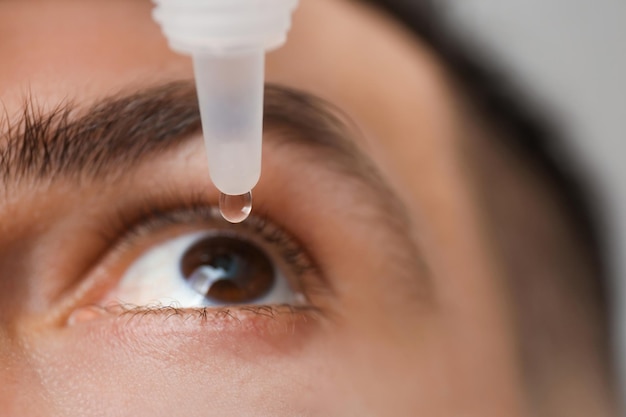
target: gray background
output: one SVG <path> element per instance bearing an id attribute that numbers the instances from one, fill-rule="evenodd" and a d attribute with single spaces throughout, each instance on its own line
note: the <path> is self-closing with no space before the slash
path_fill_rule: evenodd
<path id="1" fill-rule="evenodd" d="M 516 73 L 519 83 L 533 91 L 535 97 L 551 106 L 560 117 L 585 165 L 599 181 L 600 190 L 608 203 L 608 223 L 612 248 L 612 260 L 616 278 L 613 284 L 613 294 L 619 317 L 616 324 L 619 334 L 622 380 L 626 382 L 626 301 L 626 272 L 626 0 L 439 0 L 449 13 L 453 22 L 463 30 L 477 36 L 485 48 L 506 64 L 505 68 Z"/>

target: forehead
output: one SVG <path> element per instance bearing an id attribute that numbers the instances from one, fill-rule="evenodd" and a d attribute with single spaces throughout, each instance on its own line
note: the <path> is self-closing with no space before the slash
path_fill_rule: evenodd
<path id="1" fill-rule="evenodd" d="M 3 60 L 0 76 L 3 99 L 28 89 L 40 95 L 82 98 L 87 95 L 99 95 L 137 83 L 151 84 L 164 78 L 191 77 L 190 60 L 170 51 L 158 27 L 151 19 L 152 2 L 120 0 L 78 2 L 71 0 L 40 0 L 36 1 L 9 1 L 0 3 L 0 50 Z M 360 4 L 354 4 L 341 0 L 302 0 L 286 47 L 268 56 L 268 80 L 297 86 L 339 101 L 349 101 L 355 97 L 370 98 L 374 92 L 379 99 L 385 94 L 386 104 L 398 101 L 398 91 L 404 96 L 417 88 L 430 107 L 438 105 L 435 101 L 443 92 L 439 73 L 434 61 L 414 37 L 402 32 L 394 23 Z M 403 90 L 396 90 L 393 80 L 402 80 Z M 367 107 L 364 103 L 358 110 L 362 111 Z"/>
<path id="2" fill-rule="evenodd" d="M 443 71 L 428 49 L 391 19 L 359 2 L 336 0 L 301 0 L 287 45 L 267 57 L 267 80 L 308 91 L 332 102 L 350 116 L 365 134 L 367 149 L 381 165 L 395 167 L 389 178 L 410 196 L 419 190 L 414 187 L 415 165 L 423 173 L 442 166 L 440 159 L 452 157 L 449 150 L 456 136 L 451 95 Z M 158 27 L 151 19 L 152 2 L 120 0 L 79 2 L 70 0 L 40 1 L 9 1 L 0 3 L 0 56 L 4 57 L 0 71 L 0 98 L 10 115 L 19 111 L 25 96 L 32 96 L 40 106 L 52 108 L 67 99 L 85 104 L 128 88 L 135 89 L 193 76 L 189 58 L 171 52 Z M 446 182 L 444 172 L 429 174 Z M 414 196 L 421 200 L 428 196 Z"/>

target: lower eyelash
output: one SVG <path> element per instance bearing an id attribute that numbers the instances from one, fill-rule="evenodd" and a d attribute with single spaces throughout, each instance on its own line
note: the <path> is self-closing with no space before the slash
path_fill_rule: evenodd
<path id="1" fill-rule="evenodd" d="M 309 305 L 296 306 L 287 304 L 279 305 L 244 305 L 233 307 L 180 308 L 175 306 L 136 306 L 120 304 L 116 304 L 105 307 L 97 306 L 102 316 L 109 315 L 130 320 L 139 319 L 149 316 L 160 316 L 167 320 L 176 317 L 186 320 L 194 317 L 202 322 L 221 321 L 232 321 L 240 323 L 248 316 L 259 317 L 271 320 L 278 320 L 282 317 L 298 317 L 306 319 L 315 319 L 321 316 L 322 310 L 317 307 Z"/>
<path id="2" fill-rule="evenodd" d="M 238 336 L 250 334 L 263 337 L 289 334 L 294 335 L 315 325 L 325 318 L 330 318 L 320 309 L 310 305 L 297 306 L 289 305 L 256 306 L 248 305 L 233 307 L 180 308 L 172 306 L 134 306 L 114 304 L 107 307 L 97 306 L 88 306 L 83 308 L 96 310 L 85 317 L 79 318 L 78 321 L 72 319 L 72 314 L 66 321 L 66 326 L 72 327 L 102 320 L 109 324 L 119 326 L 115 333 L 121 334 L 136 329 L 144 329 L 156 326 L 166 334 L 172 335 L 175 331 L 184 336 L 188 330 L 209 329 L 220 333 L 229 332 Z"/>

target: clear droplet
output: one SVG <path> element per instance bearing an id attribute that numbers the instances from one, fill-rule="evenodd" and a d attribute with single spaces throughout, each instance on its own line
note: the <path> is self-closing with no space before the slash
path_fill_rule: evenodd
<path id="1" fill-rule="evenodd" d="M 224 219 L 231 223 L 240 223 L 247 219 L 251 212 L 252 206 L 252 193 L 250 192 L 240 195 L 229 195 L 222 193 L 220 194 L 219 205 L 220 213 Z"/>

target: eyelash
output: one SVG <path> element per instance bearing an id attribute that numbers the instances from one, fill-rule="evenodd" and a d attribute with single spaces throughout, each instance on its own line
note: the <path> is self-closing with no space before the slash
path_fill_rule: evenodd
<path id="1" fill-rule="evenodd" d="M 229 320 L 240 321 L 241 312 L 256 316 L 260 316 L 271 319 L 276 319 L 281 316 L 302 316 L 304 319 L 319 316 L 324 312 L 320 308 L 310 305 L 293 306 L 289 305 L 247 306 L 230 307 L 226 306 L 216 307 L 204 307 L 193 309 L 185 309 L 172 306 L 149 306 L 151 307 L 118 305 L 114 307 L 103 307 L 103 311 L 110 312 L 114 311 L 119 318 L 141 318 L 152 315 L 156 315 L 161 316 L 165 314 L 167 318 L 174 317 L 188 317 L 191 313 L 197 318 L 203 321 L 216 320 Z"/>
<path id="2" fill-rule="evenodd" d="M 274 250 L 297 281 L 297 289 L 309 299 L 311 292 L 328 290 L 328 283 L 306 278 L 311 274 L 321 277 L 320 271 L 300 242 L 269 220 L 259 209 L 244 222 L 236 225 L 225 222 L 215 205 L 208 203 L 202 194 L 195 194 L 186 199 L 171 193 L 155 200 L 146 200 L 134 210 L 121 210 L 106 223 L 107 227 L 99 233 L 108 242 L 115 242 L 113 250 L 120 251 L 133 247 L 139 240 L 170 227 L 198 225 L 198 227 L 216 227 L 244 240 L 259 241 Z"/>

